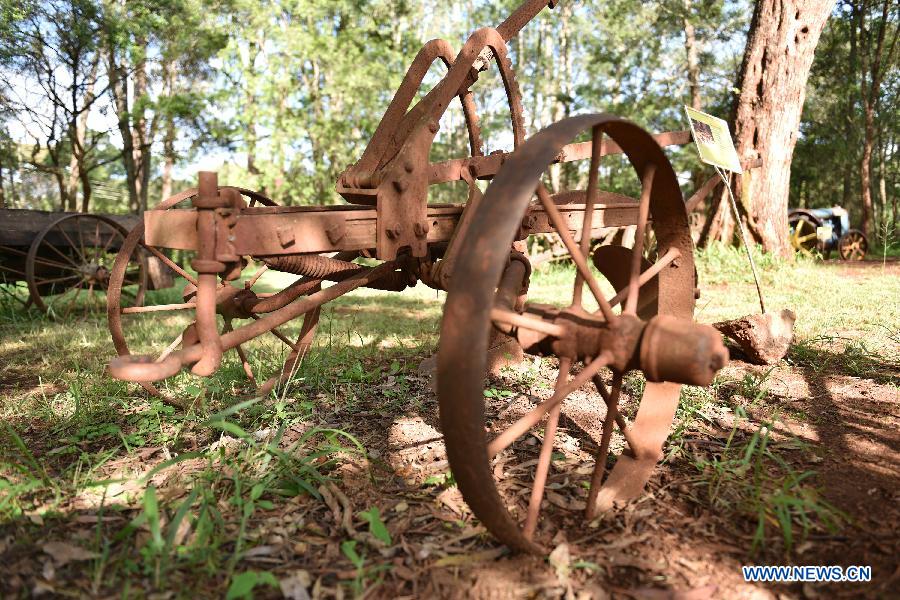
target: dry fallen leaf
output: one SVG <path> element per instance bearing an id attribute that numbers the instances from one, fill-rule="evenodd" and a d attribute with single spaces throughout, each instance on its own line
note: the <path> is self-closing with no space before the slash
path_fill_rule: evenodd
<path id="1" fill-rule="evenodd" d="M 296 571 L 287 577 L 280 579 L 279 583 L 283 596 L 288 600 L 309 600 L 310 596 L 308 589 L 311 584 L 311 577 L 308 571 L 300 569 Z"/>
<path id="2" fill-rule="evenodd" d="M 466 554 L 453 555 L 444 557 L 434 562 L 434 566 L 439 567 L 449 567 L 491 561 L 507 553 L 509 551 L 504 547 Z"/>
<path id="3" fill-rule="evenodd" d="M 571 565 L 571 555 L 567 543 L 561 543 L 548 555 L 548 561 L 555 571 L 559 582 L 563 584 L 567 583 L 569 577 Z"/>
<path id="4" fill-rule="evenodd" d="M 437 497 L 438 502 L 442 504 L 458 515 L 463 516 L 467 511 L 467 506 L 462 498 L 460 491 L 455 487 L 450 487 L 441 492 Z"/>
<path id="5" fill-rule="evenodd" d="M 64 542 L 58 541 L 56 542 L 49 542 L 43 545 L 41 550 L 51 556 L 58 568 L 70 562 L 88 560 L 97 558 L 98 554 L 75 545 Z"/>

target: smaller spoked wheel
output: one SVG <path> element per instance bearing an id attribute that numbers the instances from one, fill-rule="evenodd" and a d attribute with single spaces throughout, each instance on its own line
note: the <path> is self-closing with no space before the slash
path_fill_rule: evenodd
<path id="1" fill-rule="evenodd" d="M 652 137 L 634 124 L 609 115 L 586 115 L 561 121 L 536 134 L 508 159 L 479 202 L 451 278 L 441 329 L 437 383 L 442 426 L 451 469 L 463 495 L 475 515 L 501 541 L 515 549 L 541 553 L 559 528 L 588 521 L 617 502 L 638 496 L 652 474 L 676 411 L 681 386 L 665 375 L 644 368 L 675 346 L 706 345 L 705 355 L 684 360 L 684 371 L 707 369 L 696 379 L 708 382 L 728 358 L 718 334 L 710 328 L 688 340 L 700 326 L 692 324 L 694 301 L 694 264 L 688 220 L 674 170 Z M 634 248 L 590 249 L 590 231 L 603 225 L 600 205 L 624 196 L 598 191 L 601 140 L 606 135 L 621 147 L 632 166 L 641 198 L 615 208 L 632 210 L 637 224 Z M 528 279 L 527 266 L 509 249 L 534 193 L 566 248 L 572 267 Z M 490 392 L 484 384 L 493 330 L 514 335 L 528 353 L 552 356 L 539 374 L 525 375 L 527 390 L 505 396 Z M 541 181 L 563 146 L 584 132 L 591 134 L 592 152 L 585 190 L 565 192 L 581 196 L 575 215 L 566 216 Z M 489 385 L 515 387 L 523 378 L 515 374 L 506 380 L 493 379 Z M 638 353 L 647 381 L 635 370 Z"/>
<path id="2" fill-rule="evenodd" d="M 821 226 L 821 221 L 812 215 L 805 212 L 797 212 L 789 214 L 789 228 L 790 242 L 795 251 L 811 256 L 813 251 L 820 247 L 820 243 L 817 235 L 817 227 Z"/>
<path id="3" fill-rule="evenodd" d="M 25 262 L 25 274 L 31 300 L 39 309 L 53 316 L 65 318 L 74 312 L 101 310 L 105 304 L 115 257 L 125 241 L 127 231 L 115 221 L 99 215 L 77 214 L 64 216 L 54 221 L 38 234 L 30 246 Z M 138 253 L 123 265 L 119 295 L 124 305 L 133 307 L 142 305 L 147 281 L 147 263 L 144 255 Z"/>
<path id="4" fill-rule="evenodd" d="M 866 237 L 860 230 L 851 229 L 841 236 L 838 242 L 838 249 L 841 259 L 851 261 L 860 261 L 864 259 L 868 249 L 868 242 Z"/>
<path id="5" fill-rule="evenodd" d="M 196 306 L 197 274 L 188 267 L 195 255 L 194 251 L 172 251 L 147 244 L 144 238 L 146 224 L 143 220 L 128 233 L 112 269 L 107 307 L 108 324 L 118 356 L 149 355 L 159 364 L 174 352 L 197 343 Z M 221 374 L 213 388 L 224 387 L 223 392 L 260 395 L 270 392 L 277 383 L 291 376 L 312 342 L 318 320 L 319 309 L 305 314 L 301 325 L 288 324 L 238 346 L 223 356 Z M 232 281 L 218 280 L 216 327 L 220 336 L 259 316 L 234 309 L 248 297 L 267 298 L 293 282 L 245 257 L 240 277 Z M 124 300 L 124 286 L 127 280 L 127 266 L 133 257 L 142 254 L 153 255 L 175 273 L 175 284 L 172 288 L 152 293 L 153 305 L 129 306 Z M 178 398 L 191 381 L 191 375 L 183 373 L 165 384 L 170 386 L 166 391 L 149 382 L 139 383 L 145 390 L 175 404 L 181 404 Z M 193 188 L 169 198 L 156 207 L 155 211 L 189 209 L 198 189 Z M 235 187 L 245 199 L 247 206 L 276 206 L 273 201 L 255 192 Z"/>

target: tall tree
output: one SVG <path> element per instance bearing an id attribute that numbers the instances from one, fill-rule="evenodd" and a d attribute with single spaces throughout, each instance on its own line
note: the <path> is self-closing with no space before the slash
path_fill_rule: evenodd
<path id="1" fill-rule="evenodd" d="M 34 169 L 51 175 L 58 186 L 61 210 L 76 210 L 79 184 L 82 196 L 81 209 L 87 210 L 91 193 L 89 173 L 99 165 L 94 149 L 106 132 L 87 132 L 88 115 L 102 92 L 98 69 L 99 59 L 98 36 L 102 14 L 97 4 L 88 0 L 48 0 L 39 2 L 27 2 L 18 8 L 0 31 L 0 54 L 4 75 L 0 80 L 0 92 L 13 112 L 30 149 L 24 160 Z"/>
<path id="2" fill-rule="evenodd" d="M 876 131 L 875 124 L 880 98 L 881 87 L 886 74 L 891 67 L 895 67 L 898 33 L 897 17 L 900 12 L 900 5 L 894 0 L 857 0 L 850 3 L 854 19 L 854 35 L 859 58 L 859 89 L 864 119 L 864 135 L 859 169 L 862 213 L 862 231 L 868 236 L 873 230 L 874 210 L 872 196 L 872 184 L 871 177 L 873 149 L 875 145 Z"/>
<path id="3" fill-rule="evenodd" d="M 733 105 L 733 123 L 738 154 L 745 163 L 762 157 L 763 167 L 744 176 L 742 205 L 750 231 L 766 251 L 782 255 L 789 255 L 787 212 L 792 155 L 797 140 L 807 81 L 817 43 L 836 0 L 787 0 L 777 3 L 765 0 L 757 0 L 754 11 L 737 85 L 740 92 Z M 727 203 L 719 201 L 705 234 L 705 239 L 730 239 L 733 231 L 728 216 Z"/>

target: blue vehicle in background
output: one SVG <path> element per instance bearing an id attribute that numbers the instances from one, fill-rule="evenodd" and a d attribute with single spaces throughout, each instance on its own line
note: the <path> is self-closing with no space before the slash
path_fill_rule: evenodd
<path id="1" fill-rule="evenodd" d="M 850 227 L 848 212 L 843 208 L 836 206 L 831 208 L 809 209 L 790 209 L 788 216 L 790 231 L 790 241 L 796 251 L 810 255 L 817 250 L 827 259 L 833 250 L 837 250 L 841 259 L 857 261 L 863 260 L 868 249 L 867 237 L 860 231 Z"/>

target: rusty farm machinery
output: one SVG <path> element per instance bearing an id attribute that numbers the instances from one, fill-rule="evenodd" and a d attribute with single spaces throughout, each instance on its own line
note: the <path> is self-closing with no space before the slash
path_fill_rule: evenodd
<path id="1" fill-rule="evenodd" d="M 140 217 L 16 209 L 0 209 L 0 291 L 7 298 L 22 302 L 25 307 L 33 306 L 53 317 L 61 318 L 91 310 L 102 310 L 106 303 L 105 294 L 109 284 L 113 262 L 123 243 L 128 231 L 140 223 Z M 124 271 L 117 292 L 121 303 L 128 306 L 141 306 L 147 289 L 159 289 L 172 285 L 170 271 L 156 258 L 145 253 L 134 253 Z M 25 293 L 18 293 L 17 288 L 24 288 Z"/>
<path id="2" fill-rule="evenodd" d="M 109 366 L 114 377 L 139 383 L 151 393 L 165 393 L 158 383 L 186 369 L 205 377 L 219 370 L 227 352 L 263 394 L 287 378 L 312 343 L 322 306 L 361 287 L 398 292 L 419 282 L 448 292 L 441 326 L 436 373 L 441 426 L 451 469 L 468 506 L 494 536 L 518 551 L 542 552 L 554 526 L 540 515 L 556 433 L 566 398 L 586 386 L 595 386 L 605 405 L 605 416 L 592 447 L 595 467 L 574 485 L 585 493 L 583 512 L 586 519 L 640 493 L 651 475 L 674 417 L 681 385 L 707 385 L 729 357 L 717 331 L 694 322 L 695 274 L 692 243 L 684 199 L 663 146 L 688 143 L 685 131 L 653 136 L 631 122 L 608 114 L 588 114 L 565 119 L 526 139 L 520 93 L 506 45 L 528 21 L 556 2 L 527 0 L 498 27 L 474 31 L 457 54 L 445 40 L 430 41 L 418 53 L 361 158 L 338 178 L 336 189 L 348 204 L 336 206 L 278 206 L 264 195 L 245 189 L 218 185 L 216 173 L 200 173 L 198 187 L 176 195 L 148 212 L 124 240 L 110 276 L 107 317 L 118 355 Z M 507 361 L 522 353 L 555 357 L 559 371 L 551 395 L 507 424 L 487 414 L 484 376 L 498 355 Z M 192 268 L 170 265 L 187 282 L 180 302 L 143 307 L 125 305 L 121 291 L 136 252 L 164 256 L 178 250 Z M 507 98 L 514 151 L 484 155 L 471 87 L 492 63 L 499 72 Z M 530 234 L 557 233 L 574 266 L 564 290 L 536 291 L 528 257 L 517 249 Z M 428 155 L 443 115 L 455 97 L 462 103 L 471 155 L 435 164 Z M 511 461 L 517 443 L 531 431 L 542 431 L 540 453 L 528 466 L 531 493 L 508 496 L 497 483 L 505 476 L 497 461 Z M 627 157 L 638 198 L 600 188 L 601 158 L 617 154 Z M 607 227 L 636 226 L 635 247 L 591 247 L 591 238 Z M 646 381 L 631 419 L 618 411 L 626 373 L 641 372 Z M 429 204 L 429 187 L 456 180 L 469 188 L 464 204 Z M 191 316 L 155 347 L 143 337 L 142 318 L 162 323 L 178 314 Z M 571 189 L 550 189 L 545 183 L 548 170 L 578 163 L 588 168 Z M 290 350 L 273 367 L 271 354 L 254 360 L 250 345 L 265 336 L 274 336 Z M 281 289 L 258 291 L 260 273 L 279 270 L 300 277 Z M 430 66 L 438 60 L 447 65 L 446 75 L 416 103 L 412 103 Z M 610 473 L 606 473 L 614 426 L 626 441 Z M 282 328 L 302 317 L 298 337 L 288 337 Z M 484 192 L 478 181 L 491 181 Z"/>

